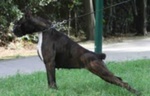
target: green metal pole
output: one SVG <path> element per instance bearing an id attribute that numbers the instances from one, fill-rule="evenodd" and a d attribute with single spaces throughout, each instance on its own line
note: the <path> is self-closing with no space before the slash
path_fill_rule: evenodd
<path id="1" fill-rule="evenodd" d="M 103 26 L 103 0 L 96 0 L 96 22 L 95 35 L 95 52 L 97 53 L 101 53 L 102 51 L 102 40 Z"/>

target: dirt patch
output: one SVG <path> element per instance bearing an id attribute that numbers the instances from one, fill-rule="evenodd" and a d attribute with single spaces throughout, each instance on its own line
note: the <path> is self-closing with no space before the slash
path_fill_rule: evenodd
<path id="1" fill-rule="evenodd" d="M 14 42 L 10 43 L 8 46 L 2 47 L 0 47 L 0 60 L 10 59 L 24 57 L 28 56 L 32 56 L 37 55 L 36 44 L 35 44 L 28 42 L 17 42 L 15 43 Z"/>

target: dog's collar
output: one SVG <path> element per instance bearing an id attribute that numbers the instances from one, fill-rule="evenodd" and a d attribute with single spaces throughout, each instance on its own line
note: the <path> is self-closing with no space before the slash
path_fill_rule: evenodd
<path id="1" fill-rule="evenodd" d="M 51 28 L 55 28 L 63 26 L 62 25 L 67 23 L 67 20 L 63 20 L 62 22 L 55 22 L 57 21 L 52 22 L 52 24 Z"/>
<path id="2" fill-rule="evenodd" d="M 67 20 L 63 20 L 62 22 L 54 22 L 56 21 L 52 22 L 52 25 L 46 29 L 45 28 L 42 32 L 46 31 L 50 29 L 54 29 L 53 28 L 57 30 L 61 30 L 61 29 L 64 23 L 65 25 L 67 22 Z"/>

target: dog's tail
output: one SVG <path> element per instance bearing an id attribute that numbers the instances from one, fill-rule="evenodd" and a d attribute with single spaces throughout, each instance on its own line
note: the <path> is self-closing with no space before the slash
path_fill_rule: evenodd
<path id="1" fill-rule="evenodd" d="M 106 54 L 104 53 L 99 53 L 101 54 L 96 54 L 98 58 L 99 59 L 104 60 L 106 58 Z"/>

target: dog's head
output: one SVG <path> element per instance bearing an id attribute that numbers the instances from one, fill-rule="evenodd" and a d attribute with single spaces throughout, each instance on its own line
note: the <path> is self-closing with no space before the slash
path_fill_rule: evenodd
<path id="1" fill-rule="evenodd" d="M 16 36 L 20 37 L 27 34 L 33 34 L 31 33 L 42 31 L 51 26 L 51 23 L 48 21 L 44 19 L 39 17 L 33 16 L 29 13 L 25 13 L 23 17 L 18 21 L 15 22 L 14 26 L 14 30 L 13 31 Z"/>

